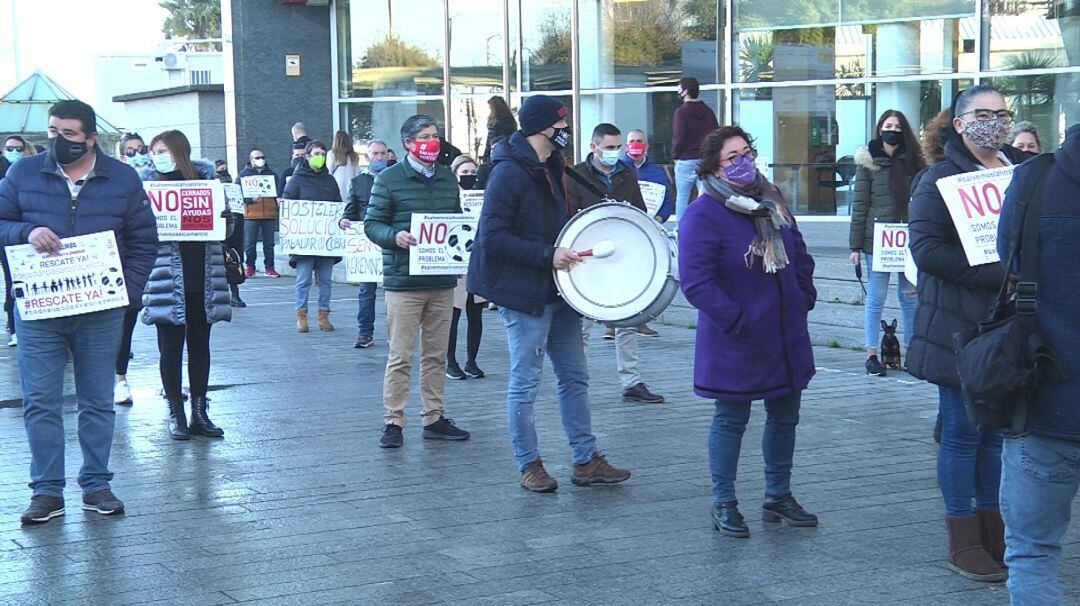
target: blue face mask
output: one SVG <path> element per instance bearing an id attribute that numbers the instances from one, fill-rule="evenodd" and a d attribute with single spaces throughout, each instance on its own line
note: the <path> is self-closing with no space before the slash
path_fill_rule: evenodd
<path id="1" fill-rule="evenodd" d="M 4 151 L 3 156 L 9 163 L 13 165 L 22 157 L 22 153 L 18 151 Z"/>
<path id="2" fill-rule="evenodd" d="M 368 167 L 371 172 L 378 173 L 387 168 L 388 164 L 386 160 L 370 160 Z"/>
<path id="3" fill-rule="evenodd" d="M 133 156 L 128 158 L 127 161 L 129 165 L 138 168 L 150 166 L 151 162 L 148 154 L 139 154 L 137 153 Z"/>
<path id="4" fill-rule="evenodd" d="M 173 172 L 176 170 L 176 164 L 170 154 L 151 154 L 151 160 L 156 171 L 161 174 L 165 174 Z"/>
<path id="5" fill-rule="evenodd" d="M 620 150 L 601 150 L 599 154 L 595 156 L 601 163 L 609 167 L 614 166 L 619 162 Z"/>

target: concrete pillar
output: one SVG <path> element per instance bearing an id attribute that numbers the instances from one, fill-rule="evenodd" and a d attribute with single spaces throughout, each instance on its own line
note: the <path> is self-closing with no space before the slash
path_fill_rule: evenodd
<path id="1" fill-rule="evenodd" d="M 921 70 L 920 61 L 920 22 L 909 22 L 882 24 L 877 26 L 877 39 L 876 76 L 895 76 L 919 74 Z M 874 94 L 876 113 L 873 117 L 874 123 L 881 113 L 889 109 L 895 109 L 904 113 L 914 129 L 918 129 L 921 97 L 919 82 L 891 82 L 876 84 Z"/>

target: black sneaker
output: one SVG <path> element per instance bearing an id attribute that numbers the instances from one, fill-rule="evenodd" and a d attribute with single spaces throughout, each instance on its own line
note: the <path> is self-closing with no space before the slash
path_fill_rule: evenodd
<path id="1" fill-rule="evenodd" d="M 763 520 L 767 522 L 776 522 L 785 521 L 789 526 L 804 527 L 818 527 L 818 518 L 804 510 L 790 494 L 783 497 L 766 499 L 763 505 Z"/>
<path id="2" fill-rule="evenodd" d="M 29 507 L 24 512 L 21 517 L 21 523 L 25 525 L 40 524 L 45 523 L 56 517 L 63 516 L 65 513 L 64 502 L 63 498 L 52 495 L 44 494 L 33 494 Z"/>
<path id="3" fill-rule="evenodd" d="M 642 382 L 635 385 L 623 392 L 623 401 L 649 403 L 661 403 L 665 402 L 665 398 L 661 395 L 653 393 L 648 389 L 647 385 Z"/>
<path id="4" fill-rule="evenodd" d="M 84 494 L 83 499 L 82 509 L 89 511 L 93 511 L 103 515 L 107 515 L 120 514 L 124 513 L 124 503 L 113 494 L 110 489 L 106 488 L 92 493 Z"/>
<path id="5" fill-rule="evenodd" d="M 714 504 L 711 511 L 711 516 L 714 528 L 724 534 L 730 536 L 738 538 L 746 538 L 750 536 L 750 530 L 739 510 L 736 501 L 715 503 Z"/>
<path id="6" fill-rule="evenodd" d="M 467 375 L 462 370 L 458 364 L 454 363 L 447 363 L 445 374 L 447 378 L 454 380 L 463 380 L 467 379 Z"/>
<path id="7" fill-rule="evenodd" d="M 365 348 L 371 348 L 374 344 L 373 335 L 360 334 L 358 337 L 353 347 L 358 349 Z"/>
<path id="8" fill-rule="evenodd" d="M 392 424 L 385 425 L 379 445 L 380 448 L 400 448 L 403 444 L 403 436 L 402 429 L 400 426 Z"/>
<path id="9" fill-rule="evenodd" d="M 468 361 L 464 369 L 464 372 L 468 377 L 476 379 L 484 378 L 486 376 L 484 372 L 479 368 L 475 361 Z"/>
<path id="10" fill-rule="evenodd" d="M 877 356 L 876 355 L 872 355 L 867 358 L 865 365 L 866 373 L 870 375 L 882 376 L 886 376 L 886 370 L 881 364 Z"/>
<path id="11" fill-rule="evenodd" d="M 423 438 L 428 439 L 448 440 L 455 441 L 467 440 L 470 436 L 469 432 L 457 428 L 453 420 L 443 417 L 436 422 L 424 427 L 423 432 Z"/>

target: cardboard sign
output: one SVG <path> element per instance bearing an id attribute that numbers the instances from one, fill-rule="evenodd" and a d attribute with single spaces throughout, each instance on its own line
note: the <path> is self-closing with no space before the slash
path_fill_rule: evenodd
<path id="1" fill-rule="evenodd" d="M 482 209 L 484 198 L 484 190 L 462 190 L 460 193 L 460 202 L 463 213 L 471 215 L 479 218 Z"/>
<path id="2" fill-rule="evenodd" d="M 341 202 L 298 200 L 281 200 L 279 207 L 279 229 L 281 254 L 313 256 L 344 257 L 346 252 L 346 233 L 337 225 L 344 212 L 345 203 Z"/>
<path id="3" fill-rule="evenodd" d="M 56 254 L 37 253 L 30 244 L 6 247 L 6 252 L 12 279 L 12 292 L 22 320 L 26 321 L 73 316 L 127 306 L 129 302 L 125 278 L 114 233 L 110 231 L 62 239 L 62 250 Z"/>
<path id="4" fill-rule="evenodd" d="M 272 175 L 252 175 L 239 178 L 244 198 L 277 198 L 277 193 L 276 178 Z"/>
<path id="5" fill-rule="evenodd" d="M 638 181 L 639 186 L 647 209 L 650 216 L 655 216 L 659 210 L 663 203 L 667 188 L 665 185 L 647 181 Z"/>
<path id="6" fill-rule="evenodd" d="M 874 246 L 872 271 L 879 272 L 904 272 L 908 251 L 908 225 L 901 223 L 874 223 Z"/>
<path id="7" fill-rule="evenodd" d="M 382 249 L 368 239 L 364 232 L 364 224 L 361 222 L 351 223 L 350 229 L 346 230 L 346 252 L 344 258 L 346 266 L 346 281 L 350 283 L 383 283 L 383 266 Z"/>
<path id="8" fill-rule="evenodd" d="M 996 249 L 998 223 L 1007 188 L 1012 178 L 1014 167 L 1006 167 L 961 174 L 938 180 L 937 185 L 952 218 L 965 252 L 969 265 L 974 266 L 999 262 L 999 257 Z"/>
<path id="9" fill-rule="evenodd" d="M 241 214 L 244 212 L 243 196 L 241 186 L 234 183 L 223 183 L 223 188 L 226 199 L 226 205 L 229 212 Z"/>
<path id="10" fill-rule="evenodd" d="M 411 233 L 417 239 L 418 244 L 409 248 L 410 254 L 409 275 L 458 275 L 467 273 L 472 246 L 477 232 L 478 216 L 463 213 L 429 214 L 413 213 L 412 218 Z"/>
<path id="11" fill-rule="evenodd" d="M 220 241 L 226 238 L 226 220 L 220 216 L 226 210 L 226 201 L 223 184 L 216 180 L 199 180 L 195 181 L 145 181 L 144 186 L 157 221 L 158 238 L 162 241 Z"/>

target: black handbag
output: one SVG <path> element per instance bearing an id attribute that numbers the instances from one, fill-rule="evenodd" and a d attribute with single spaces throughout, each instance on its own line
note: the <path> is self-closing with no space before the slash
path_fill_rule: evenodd
<path id="1" fill-rule="evenodd" d="M 1018 433 L 1025 431 L 1029 409 L 1036 394 L 1038 382 L 1043 378 L 1055 379 L 1060 372 L 1046 342 L 1039 333 L 1036 319 L 1039 276 L 1039 222 L 1046 179 L 1054 163 L 1053 154 L 1046 154 L 1033 160 L 1017 202 L 1020 214 L 1010 235 L 1006 275 L 989 318 L 979 323 L 976 329 L 955 333 L 954 342 L 966 411 L 970 420 L 985 431 L 1008 428 Z M 1014 296 L 1010 296 L 1011 271 L 1022 244 L 1026 253 L 1021 257 L 1020 280 L 1016 285 Z"/>
<path id="2" fill-rule="evenodd" d="M 233 285 L 239 285 L 244 283 L 246 279 L 242 266 L 239 253 L 233 248 L 222 245 L 222 250 L 224 258 L 225 270 L 225 274 L 228 284 Z"/>

